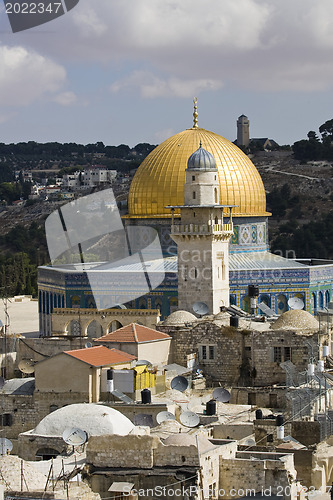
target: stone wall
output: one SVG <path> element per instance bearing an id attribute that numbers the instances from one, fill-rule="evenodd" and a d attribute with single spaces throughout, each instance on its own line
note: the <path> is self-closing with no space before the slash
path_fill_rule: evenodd
<path id="1" fill-rule="evenodd" d="M 18 450 L 18 437 L 20 433 L 27 431 L 35 427 L 39 421 L 38 416 L 34 408 L 34 400 L 33 396 L 27 395 L 16 395 L 5 395 L 2 397 L 1 408 L 1 413 L 2 415 L 6 414 L 11 416 L 10 418 L 11 426 L 2 426 L 3 431 L 1 436 L 10 439 L 13 444 L 12 454 L 17 454 Z"/>
<path id="2" fill-rule="evenodd" d="M 230 389 L 231 396 L 230 401 L 231 404 L 239 404 L 244 405 L 251 404 L 263 408 L 274 408 L 285 409 L 288 402 L 286 399 L 286 387 L 267 386 L 265 387 L 255 387 L 239 387 Z"/>
<path id="3" fill-rule="evenodd" d="M 131 435 L 125 437 L 116 435 L 110 436 L 90 436 L 86 449 L 87 463 L 94 464 L 94 467 L 109 467 L 130 469 L 139 467 L 144 469 L 148 468 L 152 468 L 154 464 L 153 451 L 157 446 L 159 441 L 157 437 L 146 435 L 143 436 Z"/>
<path id="4" fill-rule="evenodd" d="M 255 439 L 256 443 L 262 446 L 276 446 L 282 442 L 277 437 L 277 430 L 280 428 L 276 426 L 276 419 L 259 419 L 254 421 L 254 429 Z M 285 436 L 292 435 L 292 423 L 286 423 L 284 427 L 285 429 Z"/>
<path id="5" fill-rule="evenodd" d="M 252 422 L 247 424 L 231 424 L 213 425 L 213 439 L 232 439 L 239 440 L 251 435 L 253 432 L 253 426 Z"/>
<path id="6" fill-rule="evenodd" d="M 159 322 L 160 312 L 158 309 L 109 309 L 102 310 L 81 308 L 70 308 L 58 309 L 56 308 L 53 310 L 51 323 L 52 335 L 59 336 L 69 335 L 68 328 L 70 321 L 74 320 L 80 322 L 80 330 L 85 338 L 87 334 L 87 328 L 92 321 L 96 320 L 102 329 L 102 335 L 109 333 L 110 324 L 116 320 L 124 326 L 134 322 L 139 323 L 150 328 L 155 328 L 155 325 Z"/>
<path id="7" fill-rule="evenodd" d="M 18 443 L 18 455 L 25 460 L 30 461 L 36 460 L 36 455 L 39 450 L 44 449 L 50 449 L 54 450 L 58 452 L 58 454 L 64 453 L 68 453 L 72 451 L 72 446 L 66 445 L 62 438 L 63 437 L 43 436 L 38 436 L 34 435 L 29 432 L 19 434 Z"/>
<path id="8" fill-rule="evenodd" d="M 263 490 L 270 489 L 273 495 L 280 494 L 281 497 L 287 499 L 297 499 L 296 484 L 296 472 L 294 468 L 292 455 L 277 454 L 273 453 L 238 452 L 235 459 L 226 460 L 220 459 L 220 487 L 226 493 L 222 496 L 227 500 L 248 494 L 253 496 L 255 492 L 263 494 Z M 245 492 L 252 490 L 252 494 Z"/>
<path id="9" fill-rule="evenodd" d="M 278 331 L 256 332 L 228 327 L 221 327 L 209 320 L 198 322 L 194 327 L 176 327 L 159 325 L 158 329 L 172 336 L 171 358 L 173 362 L 186 366 L 189 354 L 197 353 L 200 367 L 207 379 L 211 379 L 214 383 L 218 382 L 226 386 L 270 386 L 286 383 L 286 373 L 280 366 L 281 362 L 291 360 L 298 372 L 306 371 L 309 360 L 310 352 L 308 342 L 317 345 L 317 334 L 311 335 L 282 330 Z M 277 404 L 282 401 L 276 389 Z M 268 396 L 268 403 L 262 398 L 263 406 L 270 406 Z M 327 336 L 322 335 L 322 343 Z M 204 346 L 205 355 L 202 350 Z"/>

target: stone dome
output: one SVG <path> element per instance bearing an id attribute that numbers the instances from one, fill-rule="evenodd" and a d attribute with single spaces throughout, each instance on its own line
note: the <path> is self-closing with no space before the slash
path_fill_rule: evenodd
<path id="1" fill-rule="evenodd" d="M 163 325 L 170 326 L 181 326 L 185 324 L 186 323 L 192 323 L 192 322 L 197 320 L 197 318 L 191 313 L 187 311 L 183 310 L 179 310 L 172 313 L 163 321 Z"/>
<path id="2" fill-rule="evenodd" d="M 109 407 L 92 403 L 88 404 L 83 403 L 81 404 L 74 404 L 65 406 L 49 414 L 41 420 L 41 421 L 31 433 L 43 436 L 61 436 L 66 428 L 70 428 L 77 427 L 87 432 L 88 436 L 108 435 L 110 434 L 127 435 L 133 430 L 134 426 L 132 422 L 125 416 L 118 411 Z"/>
<path id="3" fill-rule="evenodd" d="M 284 313 L 272 324 L 271 328 L 275 330 L 280 329 L 303 330 L 318 330 L 319 324 L 316 318 L 308 312 L 304 310 L 298 310 L 290 310 Z"/>
<path id="4" fill-rule="evenodd" d="M 212 154 L 203 148 L 200 143 L 200 147 L 189 157 L 187 164 L 187 170 L 202 171 L 215 171 L 217 170 L 216 166 L 216 162 Z"/>
<path id="5" fill-rule="evenodd" d="M 264 186 L 260 175 L 252 162 L 236 145 L 219 135 L 195 126 L 169 138 L 154 149 L 140 165 L 131 183 L 128 200 L 128 213 L 127 218 L 171 218 L 171 211 L 166 207 L 170 205 L 177 206 L 184 205 L 184 195 L 185 173 L 189 157 L 197 150 L 200 143 L 204 149 L 212 155 L 215 160 L 220 184 L 220 198 L 219 203 L 226 205 L 238 205 L 232 212 L 237 216 L 264 216 L 271 215 L 266 212 L 266 198 Z M 176 210 L 174 215 L 178 216 L 180 212 Z"/>

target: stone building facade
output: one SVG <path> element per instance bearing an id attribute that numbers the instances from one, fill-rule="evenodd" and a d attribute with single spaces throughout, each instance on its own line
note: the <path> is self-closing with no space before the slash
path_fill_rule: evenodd
<path id="1" fill-rule="evenodd" d="M 277 384 L 286 385 L 286 373 L 280 365 L 282 362 L 291 361 L 299 372 L 306 370 L 310 359 L 314 352 L 318 353 L 318 333 L 297 333 L 291 330 L 271 330 L 263 332 L 239 329 L 232 327 L 219 326 L 218 321 L 203 320 L 192 326 L 170 326 L 161 324 L 158 328 L 167 333 L 173 338 L 171 355 L 173 362 L 186 366 L 190 356 L 196 354 L 201 369 L 206 377 L 215 383 L 220 383 L 230 387 L 241 386 L 267 387 Z M 325 333 L 320 335 L 320 343 L 329 342 L 329 336 Z"/>

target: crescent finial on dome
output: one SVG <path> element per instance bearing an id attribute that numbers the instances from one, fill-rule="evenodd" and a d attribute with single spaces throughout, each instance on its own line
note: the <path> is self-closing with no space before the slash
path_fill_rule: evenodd
<path id="1" fill-rule="evenodd" d="M 198 128 L 198 119 L 197 104 L 198 100 L 196 96 L 193 100 L 194 105 L 193 122 L 193 128 Z"/>

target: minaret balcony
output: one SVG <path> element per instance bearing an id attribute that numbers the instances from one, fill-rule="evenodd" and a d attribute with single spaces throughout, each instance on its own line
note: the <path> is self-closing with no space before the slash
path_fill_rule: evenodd
<path id="1" fill-rule="evenodd" d="M 215 234 L 220 234 L 232 236 L 233 232 L 233 226 L 232 222 L 227 224 L 181 224 L 173 225 L 171 233 L 174 235 L 197 236 L 201 236 Z"/>

